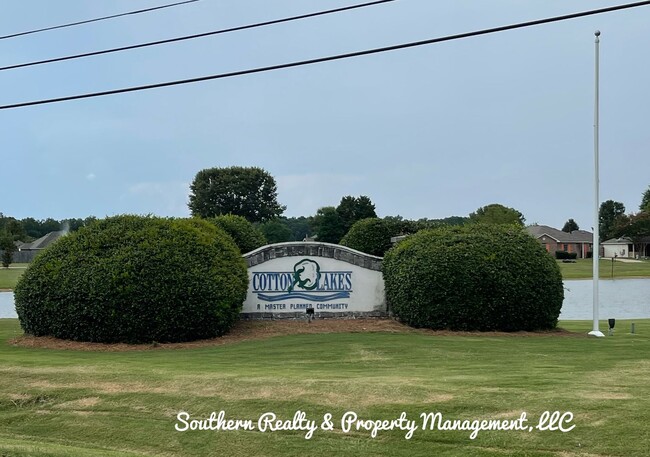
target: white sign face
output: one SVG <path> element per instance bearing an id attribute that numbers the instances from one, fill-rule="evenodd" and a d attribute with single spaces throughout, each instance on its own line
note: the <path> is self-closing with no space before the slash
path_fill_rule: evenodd
<path id="1" fill-rule="evenodd" d="M 384 284 L 381 272 L 362 268 L 336 259 L 312 256 L 284 257 L 273 259 L 249 268 L 249 288 L 247 298 L 243 305 L 242 313 L 304 313 L 309 308 L 313 308 L 315 313 L 328 312 L 385 312 Z"/>

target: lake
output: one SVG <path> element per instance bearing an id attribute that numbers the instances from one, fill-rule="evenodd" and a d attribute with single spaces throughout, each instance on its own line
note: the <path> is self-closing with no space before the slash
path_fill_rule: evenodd
<path id="1" fill-rule="evenodd" d="M 612 318 L 619 319 L 633 319 L 650 318 L 650 279 L 615 279 L 613 280 L 602 280 L 599 284 L 600 294 L 599 318 L 604 319 Z M 565 299 L 559 320 L 589 320 L 593 318 L 592 290 L 593 286 L 591 280 L 570 280 L 564 281 L 565 291 Z M 16 318 L 13 295 L 11 292 L 0 292 L 0 318 Z"/>

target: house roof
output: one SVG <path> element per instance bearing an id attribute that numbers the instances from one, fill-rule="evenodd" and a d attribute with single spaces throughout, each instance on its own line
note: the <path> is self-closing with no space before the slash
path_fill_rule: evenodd
<path id="1" fill-rule="evenodd" d="M 611 245 L 624 245 L 631 244 L 632 240 L 630 238 L 624 237 L 620 237 L 622 238 L 613 238 L 605 241 L 600 244 L 606 245 L 604 244 Z"/>
<path id="2" fill-rule="evenodd" d="M 39 250 L 45 248 L 61 237 L 67 232 L 64 231 L 53 231 L 36 240 L 32 241 L 33 242 L 23 244 L 18 248 L 22 251 L 33 250 Z"/>
<path id="3" fill-rule="evenodd" d="M 591 232 L 583 230 L 575 230 L 569 233 L 559 230 L 549 226 L 541 225 L 527 226 L 526 229 L 534 238 L 540 238 L 543 236 L 547 236 L 561 243 L 592 243 L 593 239 L 593 235 Z"/>

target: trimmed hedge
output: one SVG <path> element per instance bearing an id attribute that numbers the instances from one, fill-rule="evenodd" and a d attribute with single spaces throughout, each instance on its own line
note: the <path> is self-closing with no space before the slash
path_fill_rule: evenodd
<path id="1" fill-rule="evenodd" d="M 230 215 L 221 215 L 207 220 L 213 223 L 222 229 L 232 237 L 242 254 L 252 251 L 267 244 L 265 236 L 260 229 L 256 227 L 250 222 L 241 216 L 229 214 Z"/>
<path id="2" fill-rule="evenodd" d="M 347 233 L 340 242 L 341 245 L 372 255 L 383 257 L 387 250 L 392 247 L 391 238 L 400 234 L 403 230 L 403 223 L 388 219 L 372 218 L 367 218 L 355 222 Z"/>
<path id="3" fill-rule="evenodd" d="M 577 253 L 575 252 L 559 251 L 555 251 L 555 258 L 558 259 L 577 259 Z"/>
<path id="4" fill-rule="evenodd" d="M 461 227 L 443 227 L 419 232 L 403 241 L 387 252 L 382 264 L 388 307 L 398 319 L 411 326 L 435 329 L 494 331 L 529 331 L 555 328 L 564 297 L 562 279 L 559 267 L 555 261 L 537 241 L 520 228 L 512 226 L 484 225 L 470 225 Z"/>
<path id="5" fill-rule="evenodd" d="M 14 288 L 16 309 L 23 331 L 36 336 L 47 335 L 70 340 L 112 343 L 117 342 L 135 343 L 188 341 L 219 336 L 227 332 L 238 318 L 247 290 L 248 279 L 246 265 L 231 238 L 210 223 L 195 219 L 169 219 L 133 216 L 117 216 L 98 221 L 62 238 L 34 259 Z"/>

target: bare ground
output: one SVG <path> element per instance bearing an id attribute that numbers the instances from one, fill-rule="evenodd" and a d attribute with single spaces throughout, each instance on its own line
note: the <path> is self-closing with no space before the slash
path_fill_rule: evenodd
<path id="1" fill-rule="evenodd" d="M 51 337 L 36 337 L 29 335 L 25 335 L 9 340 L 9 344 L 20 347 L 76 350 L 89 351 L 113 351 L 118 352 L 136 350 L 180 349 L 216 346 L 252 340 L 260 340 L 278 336 L 303 334 L 383 332 L 388 333 L 413 333 L 436 336 L 510 337 L 556 336 L 571 337 L 584 337 L 584 335 L 560 329 L 550 331 L 532 332 L 470 332 L 438 331 L 411 328 L 392 319 L 323 319 L 310 322 L 302 320 L 289 320 L 239 321 L 226 336 L 211 339 L 180 343 L 127 344 L 121 343 L 111 344 L 69 341 Z"/>

